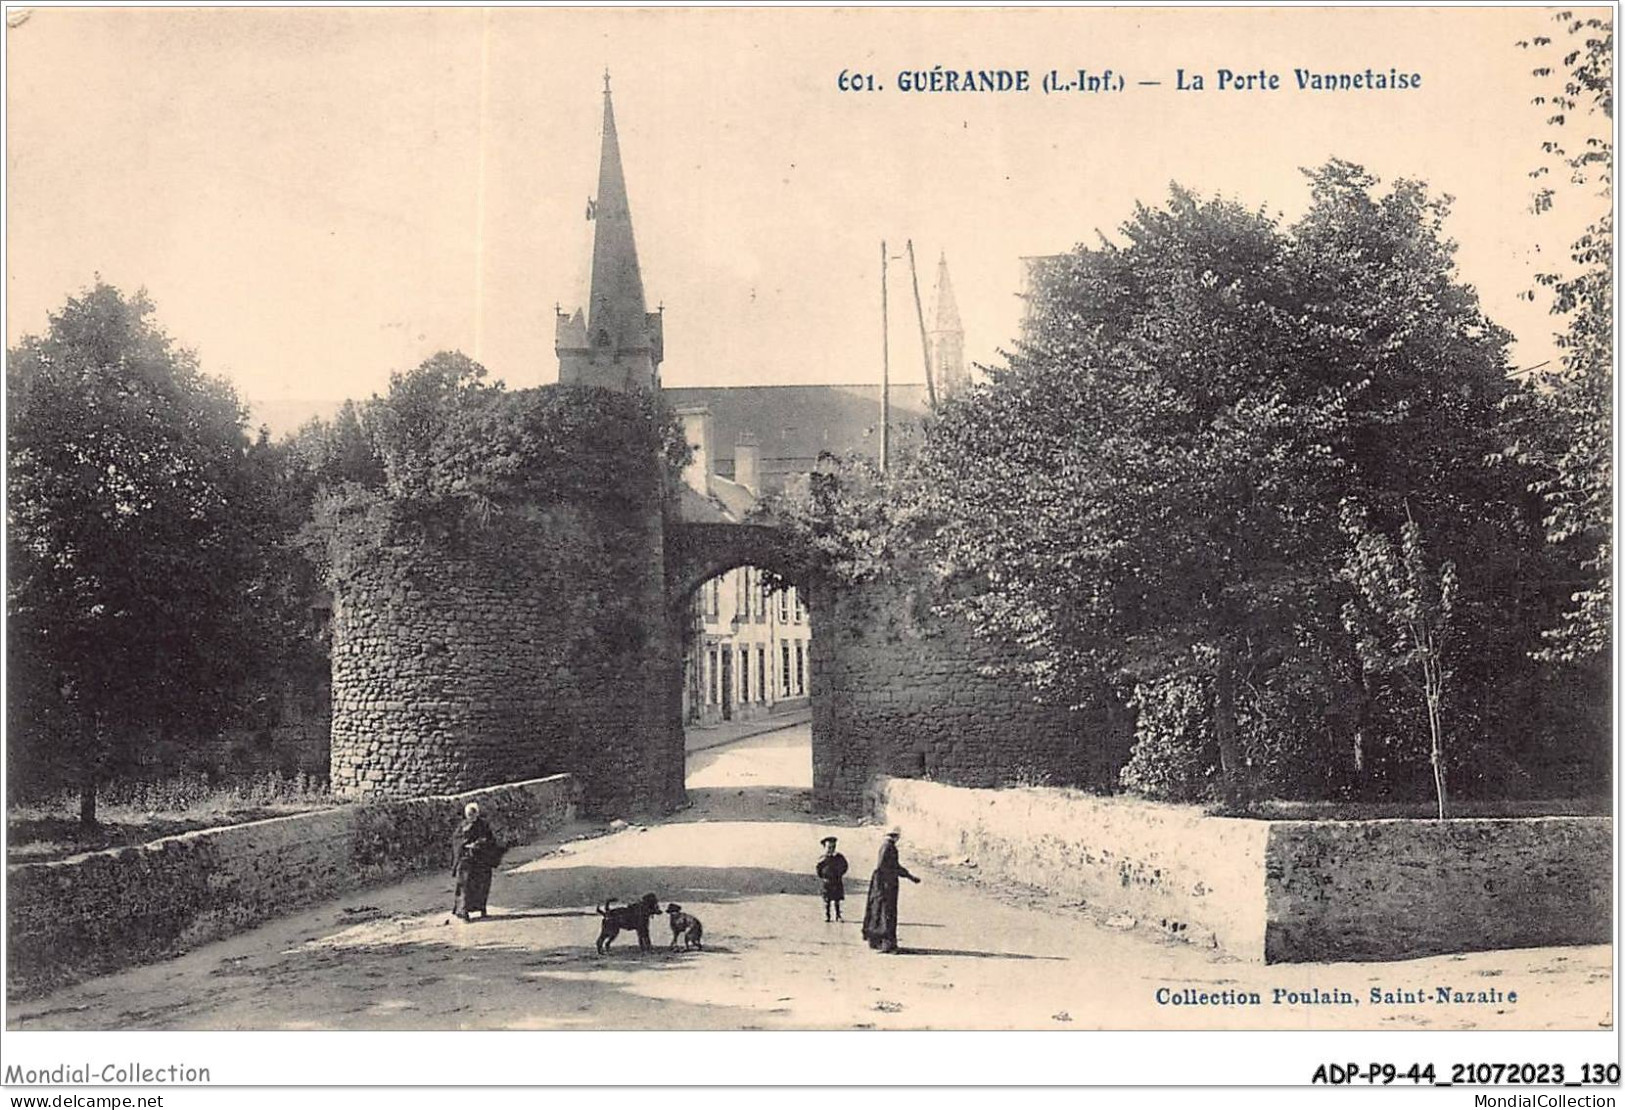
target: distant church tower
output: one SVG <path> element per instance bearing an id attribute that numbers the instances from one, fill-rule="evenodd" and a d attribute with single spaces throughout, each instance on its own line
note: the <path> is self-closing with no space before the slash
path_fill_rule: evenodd
<path id="1" fill-rule="evenodd" d="M 937 279 L 935 311 L 931 330 L 928 338 L 937 391 L 944 398 L 951 397 L 966 386 L 968 379 L 964 356 L 964 334 L 944 253 L 940 258 Z"/>
<path id="2" fill-rule="evenodd" d="M 647 313 L 637 256 L 609 86 L 609 74 L 605 74 L 602 150 L 597 195 L 588 205 L 587 217 L 595 223 L 590 295 L 587 306 L 570 314 L 557 312 L 556 339 L 560 383 L 598 386 L 625 392 L 658 390 L 663 348 L 662 313 Z"/>

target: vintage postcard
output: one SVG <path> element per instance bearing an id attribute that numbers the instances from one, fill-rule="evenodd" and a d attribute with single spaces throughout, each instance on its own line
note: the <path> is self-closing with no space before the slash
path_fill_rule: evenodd
<path id="1" fill-rule="evenodd" d="M 1618 1084 L 1613 597 L 1613 7 L 522 8 L 87 8 L 6 9 L 7 666 L 4 1083 L 9 1090 L 130 1088 L 136 1095 L 253 1084 L 946 1082 L 1553 1086 Z M 715 1033 L 738 1071 L 637 1032 Z M 547 1031 L 545 1076 L 497 1032 Z M 947 1031 L 1012 1034 L 999 1048 L 944 1049 Z M 265 1044 L 293 1030 L 306 1037 L 299 1074 Z M 1219 1033 L 1167 1060 L 1154 1047 L 1189 1032 Z M 831 1042 L 756 1034 L 875 1031 Z"/>

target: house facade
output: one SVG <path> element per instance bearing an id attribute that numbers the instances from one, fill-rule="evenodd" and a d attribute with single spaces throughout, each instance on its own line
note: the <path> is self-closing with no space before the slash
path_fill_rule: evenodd
<path id="1" fill-rule="evenodd" d="M 758 568 L 746 566 L 725 572 L 702 585 L 693 597 L 689 646 L 685 656 L 685 724 L 715 724 L 790 711 L 807 705 L 810 686 L 810 626 L 806 609 L 794 586 L 773 587 Z"/>

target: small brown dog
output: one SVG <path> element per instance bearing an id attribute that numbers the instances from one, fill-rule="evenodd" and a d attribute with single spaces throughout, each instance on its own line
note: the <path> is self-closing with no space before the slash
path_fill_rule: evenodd
<path id="1" fill-rule="evenodd" d="M 636 931 L 640 951 L 651 951 L 652 947 L 649 928 L 650 920 L 661 913 L 657 896 L 650 892 L 633 905 L 616 907 L 607 902 L 596 909 L 603 919 L 596 947 L 598 954 L 603 954 L 622 929 Z"/>
<path id="2" fill-rule="evenodd" d="M 675 903 L 667 904 L 666 911 L 672 931 L 671 949 L 676 950 L 681 939 L 685 950 L 690 948 L 703 950 L 702 938 L 703 932 L 702 922 L 696 917 L 683 911 L 681 906 Z"/>

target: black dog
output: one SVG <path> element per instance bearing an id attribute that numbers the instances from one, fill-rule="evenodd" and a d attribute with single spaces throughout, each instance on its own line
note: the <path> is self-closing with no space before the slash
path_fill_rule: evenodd
<path id="1" fill-rule="evenodd" d="M 641 952 L 653 950 L 650 933 L 650 919 L 661 914 L 661 908 L 657 897 L 650 892 L 633 905 L 612 907 L 609 902 L 598 908 L 598 912 L 603 918 L 600 934 L 596 943 L 596 949 L 599 954 L 604 954 L 611 943 L 622 929 L 636 931 Z"/>

